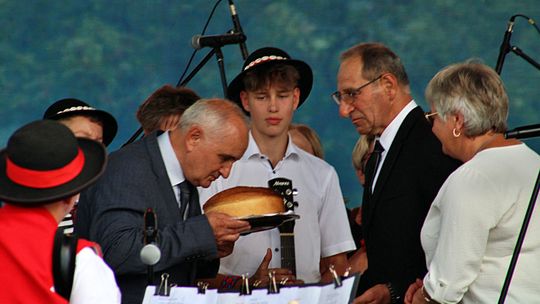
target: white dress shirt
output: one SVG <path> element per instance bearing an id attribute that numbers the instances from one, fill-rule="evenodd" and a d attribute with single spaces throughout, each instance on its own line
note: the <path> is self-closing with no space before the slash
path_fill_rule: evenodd
<path id="1" fill-rule="evenodd" d="M 321 257 L 326 257 L 356 249 L 351 233 L 337 174 L 332 166 L 295 146 L 289 138 L 287 149 L 284 157 L 273 169 L 268 158 L 261 153 L 250 132 L 248 147 L 241 159 L 234 163 L 230 176 L 226 179 L 220 178 L 214 182 L 206 189 L 199 188 L 201 204 L 205 202 L 216 193 L 237 186 L 247 186 L 268 187 L 268 180 L 278 177 L 291 178 L 293 187 L 298 190 L 298 194 L 293 198 L 299 205 L 294 211 L 301 216 L 295 225 L 295 238 L 297 273 L 297 277 L 308 283 L 320 281 L 319 261 Z M 263 259 L 267 248 L 271 248 L 273 256 L 269 268 L 280 268 L 280 238 L 278 228 L 266 231 L 253 233 L 242 237 L 235 243 L 234 250 L 231 255 L 221 259 L 220 273 L 239 275 L 248 273 L 253 275 Z"/>
<path id="2" fill-rule="evenodd" d="M 172 187 L 177 201 L 180 205 L 180 185 L 185 179 L 182 169 L 174 151 L 172 145 L 170 141 L 169 132 L 167 131 L 157 137 L 158 146 L 166 169 L 167 174 L 171 183 L 171 187 Z M 184 214 L 184 220 L 187 214 L 188 213 Z"/>

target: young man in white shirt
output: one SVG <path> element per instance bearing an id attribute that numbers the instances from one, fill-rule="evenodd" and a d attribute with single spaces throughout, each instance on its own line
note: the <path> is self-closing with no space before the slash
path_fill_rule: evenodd
<path id="1" fill-rule="evenodd" d="M 290 179 L 298 193 L 293 199 L 299 203 L 295 210 L 300 217 L 295 224 L 296 276 L 281 267 L 281 244 L 278 228 L 243 236 L 238 240 L 231 255 L 221 260 L 220 273 L 235 276 L 249 273 L 253 279 L 264 281 L 267 274 L 266 268 L 276 269 L 277 279 L 301 280 L 307 283 L 323 281 L 331 281 L 332 277 L 328 269 L 331 264 L 341 275 L 348 266 L 346 252 L 355 249 L 348 222 L 337 175 L 333 167 L 322 160 L 302 150 L 292 143 L 288 133 L 294 112 L 306 99 L 312 87 L 312 70 L 305 62 L 293 59 L 286 53 L 279 49 L 266 47 L 253 52 L 247 59 L 240 74 L 228 86 L 228 97 L 242 106 L 251 118 L 251 125 L 248 148 L 240 160 L 233 165 L 230 176 L 226 179 L 220 178 L 207 189 L 201 189 L 201 204 L 215 193 L 237 186 L 250 186 L 267 187 L 269 180 L 278 177 Z"/>

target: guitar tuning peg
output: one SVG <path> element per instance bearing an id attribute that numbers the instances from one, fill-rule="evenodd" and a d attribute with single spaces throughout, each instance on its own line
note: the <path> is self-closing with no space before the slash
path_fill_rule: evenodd
<path id="1" fill-rule="evenodd" d="M 292 191 L 293 196 L 299 195 L 298 194 L 298 190 L 295 188 L 293 188 Z"/>
<path id="2" fill-rule="evenodd" d="M 293 204 L 296 208 L 297 207 L 299 206 L 298 202 L 294 201 L 293 200 Z"/>

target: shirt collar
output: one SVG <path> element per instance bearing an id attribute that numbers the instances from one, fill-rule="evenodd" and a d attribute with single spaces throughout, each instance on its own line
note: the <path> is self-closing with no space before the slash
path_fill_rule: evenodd
<path id="1" fill-rule="evenodd" d="M 252 134 L 251 129 L 249 132 L 249 137 L 248 146 L 242 158 L 244 160 L 251 159 L 249 158 L 255 157 L 265 156 L 267 155 L 262 154 Z M 288 139 L 287 148 L 285 154 L 284 159 L 287 158 L 292 155 L 298 155 L 298 149 L 300 149 L 293 144 L 291 136 L 289 134 Z"/>
<path id="2" fill-rule="evenodd" d="M 172 186 L 176 186 L 185 180 L 185 177 L 182 169 L 174 151 L 172 145 L 170 141 L 169 132 L 165 132 L 157 137 L 158 146 L 165 165 L 166 171 Z"/>
<path id="3" fill-rule="evenodd" d="M 385 151 L 388 151 L 388 149 L 391 145 L 402 123 L 406 117 L 412 110 L 418 106 L 414 100 L 411 100 L 399 113 L 385 129 L 381 135 L 379 139 L 380 142 Z"/>

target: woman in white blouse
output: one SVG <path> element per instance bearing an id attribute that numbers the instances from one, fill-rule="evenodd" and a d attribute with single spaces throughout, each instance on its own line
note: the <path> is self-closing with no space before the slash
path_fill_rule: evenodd
<path id="1" fill-rule="evenodd" d="M 432 130 L 442 144 L 444 153 L 464 162 L 443 184 L 428 213 L 421 232 L 422 245 L 425 252 L 428 272 L 424 278 L 411 285 L 405 296 L 405 303 L 497 303 L 518 236 L 540 167 L 540 156 L 523 143 L 515 139 L 506 139 L 504 134 L 507 128 L 508 98 L 501 80 L 495 71 L 481 63 L 463 63 L 448 66 L 435 75 L 426 89 L 426 98 L 432 110 L 426 116 L 433 124 Z M 506 303 L 532 303 L 540 301 L 540 210 L 536 208 L 531 220 L 506 299 Z"/>

